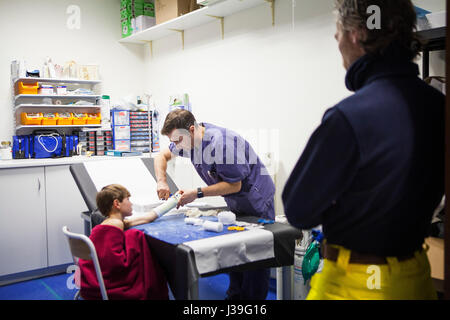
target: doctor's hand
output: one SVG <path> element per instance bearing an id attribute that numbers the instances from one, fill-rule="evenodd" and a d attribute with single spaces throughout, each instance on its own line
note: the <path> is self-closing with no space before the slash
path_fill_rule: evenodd
<path id="1" fill-rule="evenodd" d="M 191 190 L 187 191 L 183 190 L 178 191 L 182 194 L 182 195 L 177 205 L 177 209 L 181 206 L 183 206 L 192 202 L 197 198 L 197 190 Z"/>
<path id="2" fill-rule="evenodd" d="M 170 190 L 168 185 L 167 182 L 163 181 L 158 181 L 157 184 L 157 191 L 159 199 L 167 200 L 169 198 L 170 194 Z"/>

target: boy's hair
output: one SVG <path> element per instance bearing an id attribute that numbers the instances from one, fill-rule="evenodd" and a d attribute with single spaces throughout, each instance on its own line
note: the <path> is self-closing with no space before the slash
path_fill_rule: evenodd
<path id="1" fill-rule="evenodd" d="M 128 190 L 124 187 L 118 184 L 111 184 L 103 187 L 101 191 L 97 193 L 96 200 L 97 206 L 99 210 L 103 216 L 108 217 L 112 209 L 113 203 L 116 198 L 120 203 L 126 198 L 131 196 Z"/>
<path id="2" fill-rule="evenodd" d="M 196 120 L 194 116 L 190 111 L 182 109 L 177 109 L 172 111 L 168 114 L 166 118 L 162 129 L 161 134 L 166 136 L 170 134 L 174 129 L 183 129 L 188 130 L 193 124 L 196 128 L 197 126 Z"/>

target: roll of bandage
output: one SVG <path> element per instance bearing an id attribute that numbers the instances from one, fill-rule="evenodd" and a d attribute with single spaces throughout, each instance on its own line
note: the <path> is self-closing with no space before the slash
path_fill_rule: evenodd
<path id="1" fill-rule="evenodd" d="M 164 203 L 157 207 L 153 209 L 156 214 L 157 214 L 159 218 L 177 206 L 178 202 L 181 197 L 181 193 L 177 193 L 170 198 Z"/>
<path id="2" fill-rule="evenodd" d="M 203 224 L 203 227 L 205 230 L 217 232 L 222 232 L 223 230 L 223 224 L 220 222 L 205 221 Z"/>
<path id="3" fill-rule="evenodd" d="M 203 224 L 203 220 L 198 218 L 185 218 L 184 221 L 186 224 L 197 225 L 201 225 Z"/>
<path id="4" fill-rule="evenodd" d="M 223 225 L 228 225 L 235 224 L 236 222 L 236 216 L 234 213 L 229 211 L 224 211 L 226 212 L 221 212 L 218 214 L 218 218 L 219 222 L 223 223 Z"/>

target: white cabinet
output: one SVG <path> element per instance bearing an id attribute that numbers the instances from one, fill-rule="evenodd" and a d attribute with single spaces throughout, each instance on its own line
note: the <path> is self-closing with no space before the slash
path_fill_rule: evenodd
<path id="1" fill-rule="evenodd" d="M 84 223 L 80 215 L 84 211 L 88 210 L 76 184 L 71 174 L 69 165 L 51 166 L 45 167 L 45 185 L 47 197 L 46 198 L 47 224 L 48 250 L 48 260 L 49 266 L 54 266 L 73 262 L 66 238 L 62 232 L 62 227 L 66 225 L 70 231 L 77 233 L 84 233 Z"/>
<path id="2" fill-rule="evenodd" d="M 0 169 L 0 216 L 1 220 L 0 227 L 0 276 L 8 274 L 22 272 L 47 267 L 48 263 L 47 258 L 47 239 L 45 197 L 46 195 L 45 188 L 44 167 L 34 167 L 32 168 L 8 169 Z"/>

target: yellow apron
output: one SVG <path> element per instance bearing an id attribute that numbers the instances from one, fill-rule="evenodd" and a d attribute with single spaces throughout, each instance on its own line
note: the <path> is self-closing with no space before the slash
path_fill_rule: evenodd
<path id="1" fill-rule="evenodd" d="M 426 253 L 428 247 L 414 253 L 414 257 L 410 259 L 402 261 L 398 261 L 396 257 L 390 257 L 386 258 L 388 264 L 376 265 L 350 264 L 349 262 L 351 251 L 341 246 L 333 245 L 332 246 L 339 249 L 339 254 L 336 262 L 325 259 L 322 272 L 314 275 L 311 280 L 311 289 L 306 300 L 422 300 L 437 299 L 437 294 L 432 282 L 429 262 Z"/>

